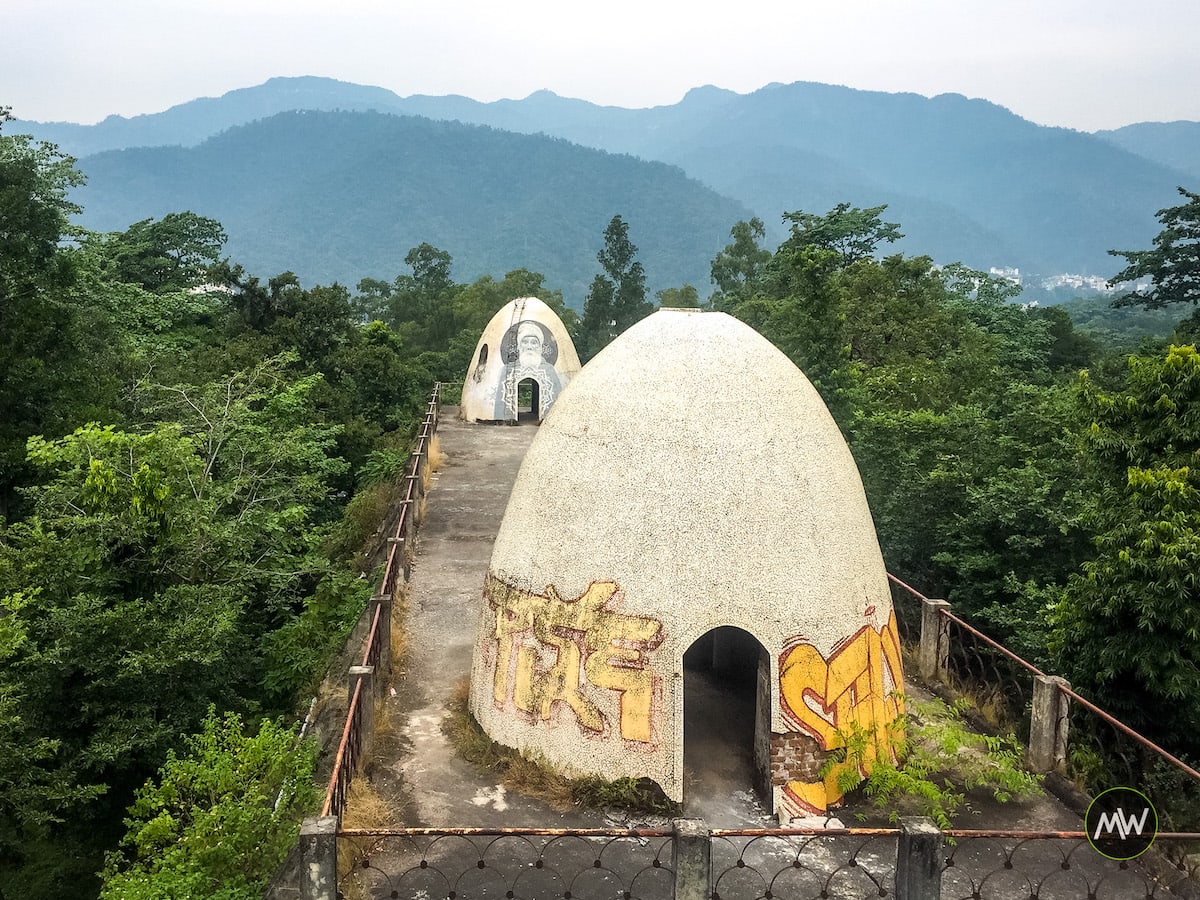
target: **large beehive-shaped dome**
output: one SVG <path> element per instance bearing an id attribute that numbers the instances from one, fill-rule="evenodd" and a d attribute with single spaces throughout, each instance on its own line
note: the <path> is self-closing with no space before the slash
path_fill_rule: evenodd
<path id="1" fill-rule="evenodd" d="M 580 370 L 580 363 L 570 335 L 554 310 L 538 298 L 526 297 L 510 301 L 493 316 L 480 337 L 462 389 L 461 414 L 466 421 L 500 422 L 539 421 L 544 418 L 563 389 Z"/>
<path id="2" fill-rule="evenodd" d="M 899 712 L 900 662 L 886 574 L 861 481 L 847 445 L 819 395 L 797 367 L 752 328 L 725 314 L 663 309 L 630 328 L 583 369 L 543 424 L 523 462 L 495 544 L 485 592 L 472 684 L 472 711 L 492 737 L 577 772 L 654 778 L 674 800 L 682 797 L 682 662 L 684 652 L 711 629 L 733 625 L 754 636 L 763 647 L 761 680 L 770 684 L 769 709 L 761 709 L 755 756 L 781 818 L 823 808 L 841 792 L 817 776 L 812 759 L 833 748 L 851 724 L 878 731 Z"/>

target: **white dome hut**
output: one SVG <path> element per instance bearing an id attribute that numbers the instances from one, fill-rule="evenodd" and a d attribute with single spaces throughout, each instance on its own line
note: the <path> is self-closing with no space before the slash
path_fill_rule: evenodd
<path id="1" fill-rule="evenodd" d="M 823 811 L 841 799 L 836 770 L 822 779 L 818 771 L 844 734 L 859 728 L 872 735 L 865 763 L 891 748 L 887 728 L 901 712 L 902 677 L 898 638 L 885 568 L 858 472 L 845 441 L 817 392 L 796 366 L 752 328 L 722 313 L 662 309 L 627 330 L 586 366 L 536 435 L 517 477 L 495 544 L 484 592 L 471 684 L 471 711 L 490 737 L 504 744 L 539 754 L 564 771 L 606 777 L 650 777 L 676 802 L 684 799 L 684 654 L 695 646 L 718 667 L 749 667 L 754 723 L 749 734 L 756 776 L 781 822 Z"/>
<path id="2" fill-rule="evenodd" d="M 542 421 L 562 390 L 581 368 L 577 353 L 567 330 L 555 312 L 539 298 L 527 297 L 510 301 L 492 317 L 480 338 L 462 390 L 461 415 L 467 422 L 501 422 Z"/>

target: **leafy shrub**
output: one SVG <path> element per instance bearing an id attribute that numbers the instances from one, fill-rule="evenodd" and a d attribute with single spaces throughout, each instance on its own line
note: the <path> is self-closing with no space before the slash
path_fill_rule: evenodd
<path id="1" fill-rule="evenodd" d="M 335 570 L 326 573 L 311 596 L 306 598 L 303 612 L 265 637 L 263 646 L 266 663 L 264 686 L 272 699 L 284 706 L 320 678 L 329 661 L 342 645 L 369 600 L 373 582 L 355 577 L 351 572 Z"/>
<path id="2" fill-rule="evenodd" d="M 255 735 L 248 735 L 240 717 L 230 712 L 221 717 L 211 708 L 201 733 L 191 736 L 184 757 L 171 752 L 156 778 L 140 788 L 126 820 L 127 832 L 120 851 L 108 854 L 103 877 L 102 900 L 188 900 L 202 896 L 211 900 L 257 900 L 297 837 L 300 819 L 317 801 L 313 777 L 317 749 L 310 742 L 298 742 L 294 730 L 264 719 Z"/>
<path id="3" fill-rule="evenodd" d="M 898 806 L 908 802 L 942 829 L 951 828 L 952 820 L 967 804 L 966 791 L 986 787 L 1000 803 L 1033 793 L 1041 783 L 1040 777 L 1023 770 L 1023 750 L 1012 735 L 999 736 L 980 734 L 968 730 L 959 713 L 962 707 L 952 707 L 936 699 L 913 706 L 912 710 L 889 725 L 887 735 L 893 754 L 881 753 L 868 763 L 877 735 L 858 727 L 842 734 L 844 744 L 824 766 L 822 776 L 847 759 L 859 764 L 844 768 L 842 788 L 847 792 L 859 788 L 879 809 L 890 808 L 889 818 L 894 821 L 900 814 Z M 859 785 L 859 767 L 871 766 L 865 780 Z M 890 754 L 899 762 L 888 760 Z"/>

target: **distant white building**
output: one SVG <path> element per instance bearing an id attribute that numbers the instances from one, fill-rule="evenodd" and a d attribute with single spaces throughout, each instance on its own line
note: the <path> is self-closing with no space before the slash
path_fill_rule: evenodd
<path id="1" fill-rule="evenodd" d="M 989 275 L 998 278 L 1006 280 L 1018 285 L 1022 284 L 1022 277 L 1019 267 L 991 267 L 989 270 Z"/>

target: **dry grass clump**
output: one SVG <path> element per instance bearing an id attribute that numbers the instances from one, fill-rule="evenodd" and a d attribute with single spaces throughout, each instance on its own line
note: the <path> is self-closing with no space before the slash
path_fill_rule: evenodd
<path id="1" fill-rule="evenodd" d="M 351 829 L 378 830 L 395 824 L 391 814 L 391 807 L 364 777 L 357 775 L 350 784 L 346 807 L 342 817 L 342 827 Z M 339 837 L 338 867 L 339 896 L 347 900 L 368 900 L 372 895 L 358 874 L 363 860 L 375 856 L 379 846 L 379 838 L 370 836 Z"/>
<path id="2" fill-rule="evenodd" d="M 388 625 L 390 630 L 391 664 L 394 671 L 402 672 L 406 668 L 407 658 L 410 648 L 409 635 L 406 628 L 410 606 L 408 585 L 399 586 L 394 592 L 391 613 L 391 619 Z"/>
<path id="3" fill-rule="evenodd" d="M 346 828 L 373 830 L 381 829 L 394 824 L 393 806 L 380 796 L 372 784 L 363 775 L 358 775 L 351 781 L 345 809 L 342 816 L 342 826 Z"/>
<path id="4" fill-rule="evenodd" d="M 427 469 L 427 475 L 438 471 L 445 465 L 447 458 L 445 454 L 440 447 L 440 440 L 436 432 L 435 432 L 430 441 L 429 454 L 429 461 Z"/>

